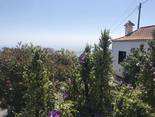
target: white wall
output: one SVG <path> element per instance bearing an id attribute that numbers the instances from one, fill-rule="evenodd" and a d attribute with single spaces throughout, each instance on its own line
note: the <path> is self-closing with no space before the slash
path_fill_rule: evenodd
<path id="1" fill-rule="evenodd" d="M 6 117 L 7 115 L 7 109 L 2 110 L 0 107 L 0 117 Z"/>
<path id="2" fill-rule="evenodd" d="M 143 44 L 145 49 L 147 50 L 148 49 L 148 45 L 147 41 L 143 40 L 141 41 L 113 41 L 112 44 L 112 49 L 113 63 L 113 67 L 116 74 L 116 75 L 121 76 L 123 76 L 122 72 L 123 74 L 122 68 L 120 64 L 118 64 L 118 52 L 121 51 L 126 51 L 126 55 L 128 56 L 130 52 L 131 49 L 134 48 L 139 48 L 140 45 Z"/>

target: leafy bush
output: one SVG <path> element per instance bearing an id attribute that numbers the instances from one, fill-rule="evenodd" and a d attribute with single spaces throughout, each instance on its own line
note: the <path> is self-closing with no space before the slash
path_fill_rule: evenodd
<path id="1" fill-rule="evenodd" d="M 25 106 L 21 114 L 23 116 L 29 116 L 33 117 L 46 116 L 48 115 L 48 111 L 53 109 L 54 104 L 53 87 L 52 83 L 49 78 L 49 71 L 48 71 L 46 63 L 47 59 L 47 52 L 38 47 L 36 47 L 32 49 L 32 55 L 31 53 L 32 59 L 29 65 L 25 65 L 24 71 L 23 73 L 24 83 L 26 87 L 26 90 L 24 96 L 25 102 Z"/>
<path id="2" fill-rule="evenodd" d="M 116 91 L 114 100 L 113 105 L 114 106 L 113 109 L 113 117 L 151 117 L 151 107 L 149 105 L 142 101 L 141 96 L 142 95 L 140 90 L 136 89 L 132 89 L 131 87 L 121 86 L 123 87 L 119 87 L 118 91 Z"/>
<path id="3" fill-rule="evenodd" d="M 134 87 L 138 86 L 139 84 L 140 86 L 140 82 L 141 84 L 143 79 L 140 77 L 140 73 L 143 68 L 143 67 L 147 62 L 148 64 L 148 58 L 149 60 L 148 56 L 149 57 L 146 51 L 148 51 L 144 49 L 144 45 L 139 46 L 141 47 L 135 49 L 131 49 L 131 51 L 129 55 L 126 60 L 124 60 L 122 64 L 123 68 L 124 79 L 125 83 L 130 84 Z"/>
<path id="4" fill-rule="evenodd" d="M 8 109 L 10 117 L 14 115 L 14 113 L 18 113 L 19 112 L 23 109 L 24 105 L 24 101 L 23 97 L 25 90 L 25 86 L 23 82 L 23 72 L 24 68 L 23 66 L 28 64 L 31 56 L 31 46 L 28 47 L 27 45 L 21 45 L 20 42 L 16 48 L 3 48 L 0 53 L 0 93 L 0 100 L 2 100 L 2 102 L 1 107 L 6 108 Z"/>
<path id="5" fill-rule="evenodd" d="M 55 95 L 56 98 L 55 103 L 55 110 L 61 111 L 60 112 L 62 117 L 75 117 L 75 116 L 77 112 L 77 110 L 75 108 L 75 102 L 69 99 L 65 99 L 67 98 L 63 96 L 63 94 L 58 93 L 56 94 Z"/>

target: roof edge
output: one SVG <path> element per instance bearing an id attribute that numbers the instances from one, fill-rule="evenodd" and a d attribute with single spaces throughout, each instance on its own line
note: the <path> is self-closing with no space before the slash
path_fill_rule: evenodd
<path id="1" fill-rule="evenodd" d="M 140 29 L 143 28 L 155 27 L 155 25 L 147 25 L 149 26 L 144 26 L 140 27 Z"/>
<path id="2" fill-rule="evenodd" d="M 121 40 L 113 39 L 112 42 L 118 42 L 131 41 L 146 41 L 151 39 L 139 39 L 129 40 L 131 39 L 125 40 Z"/>

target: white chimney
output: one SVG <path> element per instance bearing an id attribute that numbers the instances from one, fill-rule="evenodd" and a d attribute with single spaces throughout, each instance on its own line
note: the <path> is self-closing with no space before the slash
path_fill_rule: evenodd
<path id="1" fill-rule="evenodd" d="M 135 24 L 130 21 L 129 21 L 124 25 L 125 27 L 125 35 L 127 35 L 131 33 L 132 31 L 133 33 L 133 26 L 135 26 Z"/>

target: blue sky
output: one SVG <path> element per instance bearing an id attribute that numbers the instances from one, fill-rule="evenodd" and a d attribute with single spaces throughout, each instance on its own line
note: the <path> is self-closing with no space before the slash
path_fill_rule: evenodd
<path id="1" fill-rule="evenodd" d="M 140 2 L 146 0 L 0 0 L 0 46 L 16 46 L 17 42 L 22 41 L 23 43 L 27 43 L 31 42 L 36 45 L 40 45 L 44 47 L 61 48 L 66 48 L 75 50 L 76 49 L 80 49 L 88 43 L 90 44 L 97 43 L 100 35 L 100 31 L 106 28 L 111 30 L 111 36 L 116 37 L 124 35 L 124 28 L 123 24 L 128 20 L 133 21 L 136 25 L 137 21 L 137 17 L 138 11 L 134 12 L 129 18 L 118 27 L 116 26 L 122 22 L 122 21 L 138 4 Z M 155 17 L 154 13 L 155 9 L 155 0 L 149 0 L 142 6 L 141 25 L 142 26 L 155 24 Z M 116 27 L 117 27 L 114 31 L 113 29 Z"/>

